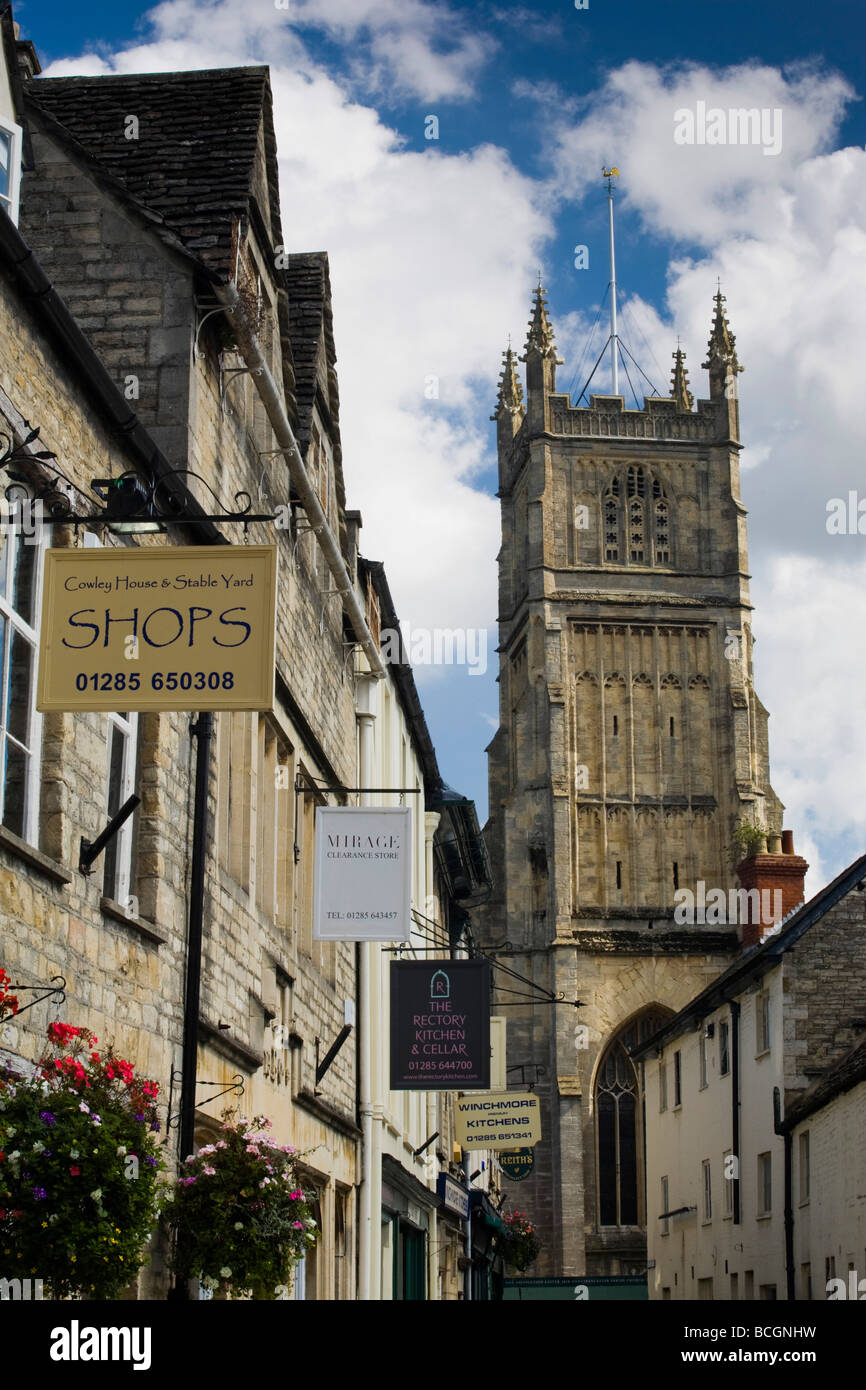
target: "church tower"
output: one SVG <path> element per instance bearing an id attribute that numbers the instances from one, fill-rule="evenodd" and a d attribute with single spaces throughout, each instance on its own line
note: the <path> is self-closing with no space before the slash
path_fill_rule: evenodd
<path id="1" fill-rule="evenodd" d="M 497 886 L 481 920 L 482 946 L 561 1002 L 515 1000 L 505 991 L 496 997 L 508 1020 L 508 1061 L 541 1095 L 543 1135 L 532 1174 L 520 1185 L 519 1204 L 536 1222 L 545 1246 L 532 1275 L 624 1275 L 645 1272 L 642 1082 L 628 1050 L 718 975 L 742 946 L 736 922 L 682 923 L 682 891 L 737 888 L 731 837 L 747 821 L 777 850 L 782 808 L 769 783 L 767 715 L 753 688 L 745 507 L 740 499 L 737 382 L 740 366 L 721 291 L 717 292 L 707 357 L 710 398 L 693 403 L 683 351 L 676 349 L 670 397 L 648 397 L 640 409 L 626 409 L 623 396 L 592 395 L 584 408 L 556 390 L 556 349 L 544 291 L 538 284 L 525 349 L 525 401 L 511 348 L 505 352 L 496 408 L 502 531 L 499 571 L 500 726 L 489 747 L 490 817 L 485 831 Z"/>

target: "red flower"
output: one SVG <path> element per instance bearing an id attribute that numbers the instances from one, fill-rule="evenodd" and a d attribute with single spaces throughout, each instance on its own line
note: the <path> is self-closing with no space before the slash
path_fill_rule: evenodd
<path id="1" fill-rule="evenodd" d="M 80 1175 L 80 1169 L 78 1166 L 72 1165 L 69 1170 L 71 1176 L 76 1177 Z"/>

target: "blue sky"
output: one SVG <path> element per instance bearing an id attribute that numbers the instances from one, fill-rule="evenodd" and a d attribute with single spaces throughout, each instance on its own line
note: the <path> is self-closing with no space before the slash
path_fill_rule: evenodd
<path id="1" fill-rule="evenodd" d="M 701 361 L 719 275 L 745 371 L 740 384 L 744 499 L 749 510 L 758 693 L 770 711 L 772 776 L 799 847 L 814 864 L 810 892 L 863 850 L 866 828 L 862 781 L 866 735 L 856 711 L 866 675 L 863 633 L 866 536 L 828 536 L 826 502 L 855 488 L 866 498 L 866 396 L 861 387 L 862 309 L 866 278 L 866 124 L 862 1 L 610 0 L 470 4 L 399 0 L 267 0 L 169 0 L 154 10 L 128 3 L 70 5 L 41 0 L 15 6 L 16 17 L 50 73 L 132 71 L 268 62 L 272 68 L 286 238 L 292 250 L 327 249 L 331 259 L 348 503 L 364 514 L 363 553 L 385 562 L 399 616 L 414 627 L 489 627 L 489 671 L 478 677 L 459 667 L 415 671 L 443 774 L 486 809 L 486 745 L 495 724 L 495 561 L 499 535 L 491 411 L 505 337 L 521 350 L 537 268 L 542 268 L 560 352 L 559 388 L 570 389 L 606 284 L 606 206 L 598 170 L 604 160 L 619 165 L 617 258 L 625 340 L 657 388 L 666 390 L 677 334 L 681 335 L 696 396 L 708 394 Z M 682 148 L 672 140 L 672 111 L 697 103 L 782 109 L 784 139 L 777 157 L 756 148 Z M 589 246 L 589 270 L 573 267 L 576 244 Z M 438 118 L 439 140 L 425 140 L 425 117 Z M 424 395 L 431 376 L 438 380 L 438 397 Z"/>

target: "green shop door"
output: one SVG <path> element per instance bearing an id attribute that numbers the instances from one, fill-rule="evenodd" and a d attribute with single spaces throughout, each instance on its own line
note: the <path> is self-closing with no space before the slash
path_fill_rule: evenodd
<path id="1" fill-rule="evenodd" d="M 394 1300 L 413 1301 L 424 1301 L 426 1297 L 426 1240 L 425 1233 L 399 1220 L 398 1242 L 393 1263 L 393 1296 Z"/>

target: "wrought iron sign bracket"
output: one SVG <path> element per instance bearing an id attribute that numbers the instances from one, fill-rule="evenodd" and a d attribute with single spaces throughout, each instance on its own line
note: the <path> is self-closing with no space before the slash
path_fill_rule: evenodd
<path id="1" fill-rule="evenodd" d="M 128 798 L 98 837 L 92 842 L 81 836 L 78 869 L 83 875 L 91 875 L 94 861 L 103 851 L 111 839 L 118 833 L 122 826 L 140 803 L 141 798 L 134 794 Z"/>
<path id="2" fill-rule="evenodd" d="M 175 1086 L 180 1084 L 182 1080 L 182 1071 L 178 1068 L 172 1068 L 170 1074 L 170 1096 L 166 1126 L 167 1130 L 177 1130 L 180 1124 L 181 1116 L 180 1111 L 172 1115 L 172 1098 Z M 215 1094 L 201 1101 L 196 1101 L 196 1109 L 211 1103 L 223 1095 L 231 1093 L 241 1096 L 244 1094 L 244 1077 L 239 1073 L 235 1073 L 233 1083 Z M 209 1081 L 197 1079 L 196 1086 L 205 1086 L 222 1085 L 220 1081 Z"/>
<path id="3" fill-rule="evenodd" d="M 320 1063 L 319 1056 L 320 1039 L 316 1038 L 316 1066 L 315 1079 L 316 1088 L 327 1072 L 352 1031 L 352 1025 L 347 1022 L 343 1027 L 332 1045 Z M 313 1094 L 319 1095 L 318 1089 Z"/>
<path id="4" fill-rule="evenodd" d="M 294 786 L 295 803 L 294 814 L 295 835 L 293 849 L 294 863 L 298 864 L 300 860 L 300 847 L 297 837 L 298 815 L 298 799 L 300 795 L 356 794 L 399 795 L 402 799 L 406 794 L 421 795 L 421 788 L 376 788 L 348 787 L 337 784 L 316 785 L 315 779 L 305 778 L 299 774 L 296 778 Z"/>
<path id="5" fill-rule="evenodd" d="M 84 525 L 106 525 L 131 531 L 148 527 L 152 529 L 167 525 L 195 526 L 210 523 L 240 523 L 246 529 L 251 522 L 274 522 L 277 513 L 252 513 L 252 495 L 244 490 L 234 494 L 235 510 L 225 509 L 210 513 L 190 511 L 189 504 L 194 500 L 185 480 L 195 478 L 221 508 L 221 500 L 205 478 L 189 469 L 171 469 L 150 482 L 145 482 L 135 470 L 129 470 L 117 477 L 91 480 L 90 489 L 105 505 L 105 511 L 86 514 L 74 513 L 70 496 L 59 491 L 53 483 L 36 496 L 46 502 L 53 521 L 78 527 Z M 0 456 L 1 468 L 5 456 Z"/>
<path id="6" fill-rule="evenodd" d="M 28 985 L 15 983 L 8 986 L 8 992 L 23 991 L 29 992 L 42 989 L 47 991 L 23 1007 L 18 1008 L 12 1017 L 17 1018 L 23 1013 L 38 1004 L 57 995 L 57 1003 L 62 1004 L 65 1000 L 66 979 L 61 974 L 51 978 L 52 988 L 48 988 L 46 984 Z"/>

